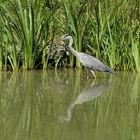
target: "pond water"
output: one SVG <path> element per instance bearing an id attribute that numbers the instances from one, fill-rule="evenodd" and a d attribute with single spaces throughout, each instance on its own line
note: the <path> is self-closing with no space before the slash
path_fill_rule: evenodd
<path id="1" fill-rule="evenodd" d="M 14 73 L 0 73 L 0 140 L 94 140 L 134 140 L 140 139 L 140 75 L 129 72 L 121 73 L 117 72 L 111 76 L 107 74 L 97 73 L 97 78 L 95 82 L 91 74 L 83 70 L 64 70 L 53 71 L 55 70 L 41 71 L 33 71 Z"/>

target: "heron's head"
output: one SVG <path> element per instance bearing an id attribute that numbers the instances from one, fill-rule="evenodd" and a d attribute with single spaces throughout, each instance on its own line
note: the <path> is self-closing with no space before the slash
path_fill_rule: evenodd
<path id="1" fill-rule="evenodd" d="M 62 36 L 61 39 L 61 40 L 65 41 L 63 40 L 70 40 L 68 41 L 72 40 L 72 37 L 68 34 L 66 34 Z"/>

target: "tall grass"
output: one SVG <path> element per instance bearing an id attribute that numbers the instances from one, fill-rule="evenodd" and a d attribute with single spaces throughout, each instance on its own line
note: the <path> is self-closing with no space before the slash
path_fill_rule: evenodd
<path id="1" fill-rule="evenodd" d="M 107 0 L 107 1 L 98 0 L 96 1 L 88 0 L 90 1 L 81 1 L 76 0 L 74 1 L 64 0 L 42 1 L 36 0 L 32 1 L 28 0 L 25 1 L 18 0 L 9 2 L 7 1 L 0 3 L 1 11 L 0 24 L 1 22 L 0 29 L 2 33 L 0 40 L 0 69 L 6 69 L 10 67 L 12 70 L 27 69 L 40 68 L 45 69 L 48 67 L 50 60 L 50 55 L 54 44 L 59 44 L 57 39 L 63 34 L 68 33 L 73 36 L 74 40 L 73 47 L 78 51 L 86 52 L 96 57 L 101 60 L 105 63 L 109 65 L 115 70 L 134 70 L 139 72 L 140 66 L 140 53 L 139 48 L 140 44 L 139 39 L 140 26 L 139 22 L 139 6 L 137 0 L 131 1 L 126 0 L 114 1 Z M 69 57 L 69 62 L 71 67 L 81 67 L 79 61 L 74 59 L 72 53 Z M 59 62 L 63 60 L 61 56 L 56 60 L 54 60 L 55 65 L 56 69 L 60 63 Z M 59 48 L 59 45 L 56 46 Z M 49 50 L 48 52 L 45 50 Z"/>
<path id="2" fill-rule="evenodd" d="M 49 13 L 43 15 L 44 11 L 43 12 L 42 7 L 39 7 L 35 8 L 38 3 L 33 3 L 29 1 L 23 2 L 19 0 L 17 0 L 16 5 L 11 8 L 4 6 L 6 5 L 1 5 L 3 12 L 3 16 L 5 23 L 4 27 L 5 27 L 4 31 L 2 32 L 6 32 L 5 38 L 6 36 L 7 40 L 4 42 L 6 42 L 8 46 L 4 46 L 5 52 L 7 52 L 8 47 L 10 56 L 9 54 L 7 57 L 13 70 L 20 68 L 17 64 L 18 59 L 21 59 L 20 60 L 21 65 L 22 69 L 33 69 L 35 65 L 36 60 L 40 57 L 39 53 L 43 51 L 47 42 L 47 38 L 49 31 L 48 31 L 51 24 L 50 18 L 51 16 L 51 12 L 47 11 Z M 21 56 L 18 58 L 17 53 L 18 50 Z M 37 0 L 35 1 L 38 2 Z M 46 31 L 45 33 L 43 32 Z M 7 55 L 6 53 L 5 56 Z M 44 65 L 44 60 L 43 63 Z"/>
<path id="3" fill-rule="evenodd" d="M 16 53 L 16 46 L 23 50 L 23 55 L 24 53 L 23 60 L 23 68 L 25 69 L 29 68 L 29 69 L 33 67 L 33 54 L 32 56 L 33 50 L 34 29 L 33 20 L 34 20 L 33 13 L 31 5 L 26 6 L 29 7 L 24 9 L 23 10 L 22 4 L 20 0 L 17 0 L 17 5 L 12 7 L 12 11 L 13 10 L 11 13 L 11 9 L 8 8 L 3 5 L 2 6 L 3 9 L 5 13 L 4 19 L 5 17 L 5 22 L 9 24 L 5 24 L 5 29 L 8 28 L 6 31 L 7 41 L 8 44 L 9 42 L 13 44 L 11 48 L 9 47 L 10 54 L 8 57 L 13 70 L 15 70 L 16 67 L 18 67 L 13 65 L 14 63 L 15 65 L 17 60 L 15 55 Z"/>
<path id="4" fill-rule="evenodd" d="M 83 49 L 82 44 L 83 46 L 82 40 L 83 42 L 84 32 L 85 32 L 89 17 L 88 12 L 88 3 L 84 3 L 80 5 L 78 5 L 79 3 L 77 5 L 77 1 L 73 2 L 64 1 L 63 3 L 64 7 L 66 20 L 64 24 L 66 28 L 66 30 L 70 30 L 72 35 L 73 35 L 74 41 L 74 45 L 76 50 L 78 51 L 82 51 Z M 77 68 L 78 67 L 80 67 L 80 64 L 78 60 L 76 63 Z M 71 58 L 72 63 L 71 63 L 71 66 L 74 65 L 72 64 L 73 62 L 74 63 L 73 58 Z M 77 11 L 75 10 L 75 6 L 80 6 L 77 9 Z"/>
<path id="5" fill-rule="evenodd" d="M 132 40 L 132 54 L 134 58 L 134 60 L 136 67 L 136 69 L 139 73 L 140 71 L 140 50 L 137 42 L 134 42 L 134 40 Z"/>
<path id="6" fill-rule="evenodd" d="M 140 25 L 138 25 L 138 26 L 134 24 L 134 29 L 137 28 L 138 28 L 138 31 L 136 32 L 130 32 L 131 37 L 132 49 L 132 55 L 134 58 L 135 67 L 137 68 L 135 68 L 139 73 L 140 71 Z"/>
<path id="7" fill-rule="evenodd" d="M 3 63 L 3 57 L 2 46 L 0 46 L 0 70 L 1 72 L 3 65 L 2 67 Z"/>
<path id="8" fill-rule="evenodd" d="M 92 24 L 93 29 L 91 29 L 91 34 L 90 43 L 95 45 L 91 47 L 94 49 L 98 58 L 103 60 L 109 63 L 111 67 L 117 70 L 125 70 L 132 69 L 133 65 L 132 63 L 133 61 L 131 50 L 132 48 L 132 43 L 129 41 L 137 37 L 135 36 L 130 36 L 130 31 L 132 27 L 131 23 L 131 19 L 128 16 L 130 11 L 129 8 L 129 2 L 127 1 L 123 1 L 120 3 L 110 2 L 110 4 L 107 0 L 104 4 L 100 2 L 99 1 L 95 7 L 95 15 L 92 19 L 96 18 L 96 22 L 91 22 Z M 138 32 L 137 28 L 135 28 L 131 31 L 138 33 Z"/>

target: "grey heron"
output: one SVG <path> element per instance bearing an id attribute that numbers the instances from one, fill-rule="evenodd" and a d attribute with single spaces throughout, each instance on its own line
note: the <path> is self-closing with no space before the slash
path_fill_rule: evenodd
<path id="1" fill-rule="evenodd" d="M 63 35 L 63 37 L 62 35 L 61 40 L 65 41 L 63 40 L 68 40 L 69 42 L 68 46 L 67 46 L 68 48 L 75 57 L 76 55 L 76 57 L 81 63 L 84 67 L 90 70 L 96 80 L 96 76 L 94 72 L 95 71 L 108 72 L 106 73 L 112 74 L 112 69 L 106 65 L 101 62 L 101 61 L 94 57 L 88 54 L 82 52 L 78 52 L 72 47 L 73 43 L 73 39 L 72 36 L 71 36 L 67 34 Z"/>

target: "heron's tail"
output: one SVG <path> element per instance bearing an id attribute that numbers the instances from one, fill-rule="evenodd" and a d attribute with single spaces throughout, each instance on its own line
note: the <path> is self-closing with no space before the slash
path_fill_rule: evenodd
<path id="1" fill-rule="evenodd" d="M 111 68 L 107 66 L 105 66 L 105 72 L 110 73 L 108 74 L 113 74 L 113 72 Z"/>

